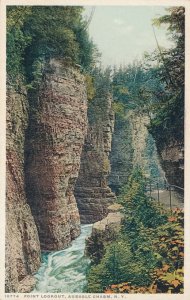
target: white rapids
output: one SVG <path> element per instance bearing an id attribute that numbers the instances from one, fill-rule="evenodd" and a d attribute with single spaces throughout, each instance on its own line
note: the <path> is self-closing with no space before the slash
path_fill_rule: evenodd
<path id="1" fill-rule="evenodd" d="M 87 283 L 86 280 L 86 274 L 90 261 L 84 254 L 85 246 L 85 239 L 91 234 L 92 228 L 92 224 L 88 225 L 81 225 L 81 232 L 80 236 L 73 241 L 70 247 L 60 251 L 50 252 L 44 252 L 42 255 L 42 262 L 41 266 L 35 276 L 37 280 L 36 286 L 32 292 L 35 293 L 82 293 Z"/>

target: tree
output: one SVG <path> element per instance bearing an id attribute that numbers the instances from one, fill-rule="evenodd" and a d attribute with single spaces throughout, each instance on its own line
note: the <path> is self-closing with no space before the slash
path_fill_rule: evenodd
<path id="1" fill-rule="evenodd" d="M 172 140 L 178 140 L 178 142 L 183 142 L 184 110 L 184 80 L 185 58 L 185 11 L 184 7 L 172 7 L 168 9 L 168 14 L 153 21 L 158 26 L 164 24 L 168 25 L 168 31 L 175 44 L 173 48 L 168 50 L 162 50 L 162 53 L 154 53 L 152 59 L 158 61 L 158 66 L 155 76 L 165 84 L 165 92 L 162 101 L 159 102 L 159 106 L 151 123 L 150 130 L 157 141 L 157 145 L 162 148 L 164 143 L 172 142 Z"/>
<path id="2" fill-rule="evenodd" d="M 24 52 L 27 46 L 29 45 L 31 41 L 31 37 L 29 36 L 25 36 L 23 32 L 23 28 L 25 20 L 31 13 L 31 7 L 18 6 L 9 6 L 11 7 L 7 7 L 7 62 L 7 68 L 8 80 L 11 82 L 15 82 L 16 79 L 24 73 L 24 64 L 23 66 L 24 58 Z"/>
<path id="3" fill-rule="evenodd" d="M 82 17 L 83 7 L 79 6 L 13 6 L 9 6 L 7 9 L 7 65 L 8 76 L 12 78 L 12 82 L 21 73 L 26 76 L 29 83 L 37 81 L 40 79 L 40 73 L 42 73 L 43 65 L 45 62 L 51 58 L 68 58 L 74 63 L 82 65 L 83 71 L 88 72 L 93 66 L 99 54 L 95 45 L 89 37 L 86 27 L 86 22 Z"/>
<path id="4" fill-rule="evenodd" d="M 143 62 L 134 62 L 134 63 L 120 68 L 114 72 L 112 85 L 113 87 L 113 94 L 115 103 L 121 103 L 125 111 L 132 109 L 138 110 L 140 114 L 145 113 L 150 117 L 153 109 L 153 105 L 158 101 L 159 96 L 163 91 L 164 86 L 160 82 L 154 75 L 155 71 L 155 68 L 150 68 L 146 69 Z"/>

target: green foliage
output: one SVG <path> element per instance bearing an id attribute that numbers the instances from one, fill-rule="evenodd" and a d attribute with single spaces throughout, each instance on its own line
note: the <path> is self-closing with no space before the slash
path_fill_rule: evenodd
<path id="1" fill-rule="evenodd" d="M 12 6 L 7 8 L 7 72 L 9 77 L 8 80 L 12 82 L 20 79 L 18 78 L 23 76 L 24 70 L 23 61 L 24 63 L 24 52 L 26 48 L 31 42 L 31 37 L 29 36 L 25 36 L 23 32 L 23 26 L 25 18 L 29 16 L 32 10 L 28 7 L 18 7 Z"/>
<path id="2" fill-rule="evenodd" d="M 24 24 L 25 19 L 32 13 L 32 9 L 31 6 L 7 6 L 7 29 L 16 28 L 22 28 Z"/>
<path id="3" fill-rule="evenodd" d="M 85 81 L 87 93 L 87 98 L 89 101 L 93 99 L 95 95 L 95 90 L 94 86 L 93 77 L 88 74 L 86 74 L 85 77 Z"/>
<path id="4" fill-rule="evenodd" d="M 144 177 L 141 171 L 137 167 L 129 178 L 127 186 L 123 187 L 121 199 L 121 204 L 124 206 L 126 214 L 129 218 L 126 218 L 124 226 L 126 231 L 130 231 L 133 226 L 135 221 L 135 224 L 141 224 L 146 227 L 155 228 L 160 225 L 164 223 L 166 219 L 166 215 L 161 215 L 159 208 L 152 199 L 145 194 L 145 190 L 146 182 Z"/>
<path id="5" fill-rule="evenodd" d="M 113 102 L 112 107 L 115 113 L 121 117 L 123 117 L 124 119 L 125 115 L 125 107 L 123 103 L 119 102 Z"/>
<path id="6" fill-rule="evenodd" d="M 136 168 L 133 172 L 129 179 L 128 185 L 124 188 L 120 197 L 120 201 L 124 208 L 124 218 L 122 227 L 120 233 L 116 235 L 113 241 L 107 241 L 107 243 L 101 246 L 101 257 L 92 265 L 87 278 L 88 282 L 87 292 L 124 293 L 181 293 L 183 290 L 183 238 L 183 212 L 177 208 L 171 213 L 167 212 L 146 195 L 145 190 L 145 179 L 140 169 Z"/>
<path id="7" fill-rule="evenodd" d="M 184 16 L 185 12 L 185 8 L 181 6 L 177 6 L 179 7 L 171 7 L 166 9 L 166 12 L 167 10 L 169 14 L 163 16 L 159 18 L 157 18 L 153 20 L 153 24 L 157 26 L 162 26 L 160 25 L 165 24 L 168 26 L 168 30 L 172 36 L 172 38 L 178 42 L 178 40 L 179 36 L 176 34 L 179 33 L 180 35 L 184 35 L 185 31 L 185 20 Z"/>
<path id="8" fill-rule="evenodd" d="M 39 82 L 43 74 L 44 66 L 45 62 L 51 58 L 68 58 L 74 63 L 82 65 L 83 70 L 89 71 L 93 66 L 99 54 L 98 55 L 97 49 L 89 37 L 86 27 L 86 21 L 83 20 L 82 16 L 83 8 L 76 6 L 33 6 L 29 7 L 19 6 L 8 6 L 7 11 L 7 69 L 8 75 L 12 82 L 21 74 L 27 77 L 28 83 L 33 85 L 35 87 Z"/>
<path id="9" fill-rule="evenodd" d="M 94 95 L 92 101 L 90 101 L 88 109 L 88 119 L 90 124 L 95 124 L 100 127 L 99 124 L 104 120 L 106 111 L 107 109 L 107 102 L 109 97 L 111 97 L 111 68 L 109 68 L 109 67 L 104 70 L 98 67 L 95 67 L 90 73 L 90 77 L 92 78 L 93 86 L 93 93 Z M 92 87 L 91 85 L 91 89 L 89 85 L 89 87 L 92 91 Z"/>
<path id="10" fill-rule="evenodd" d="M 144 61 L 140 62 L 135 62 L 130 65 L 122 67 L 114 71 L 112 84 L 114 100 L 116 104 L 116 115 L 117 113 L 118 103 L 123 105 L 124 112 L 131 109 L 138 111 L 139 114 L 146 113 L 150 118 L 151 122 L 149 128 L 150 133 L 153 135 L 157 142 L 158 148 L 162 149 L 164 144 L 174 140 L 183 141 L 184 107 L 184 79 L 185 57 L 185 11 L 184 7 L 170 7 L 166 15 L 154 20 L 154 25 L 160 25 L 164 24 L 168 26 L 168 32 L 171 38 L 174 42 L 174 47 L 168 50 L 160 48 L 151 55 L 144 53 Z"/>
<path id="11" fill-rule="evenodd" d="M 145 113 L 150 115 L 152 108 L 153 104 L 157 101 L 157 95 L 161 92 L 163 88 L 158 79 L 154 78 L 154 73 L 155 73 L 154 69 L 146 69 L 142 62 L 135 62 L 127 66 L 121 67 L 117 70 L 115 69 L 114 71 L 112 84 L 114 100 L 117 105 L 121 103 L 123 106 L 124 111 L 131 110 L 129 109 L 135 110 L 134 109 L 139 111 L 139 113 Z"/>
<path id="12" fill-rule="evenodd" d="M 155 109 L 154 117 L 151 121 L 149 127 L 149 131 L 157 141 L 157 148 L 161 150 L 165 144 L 172 140 L 183 141 L 184 137 L 184 90 L 179 93 L 174 94 L 170 94 L 165 97 L 165 102 L 160 104 L 158 109 Z"/>
<path id="13" fill-rule="evenodd" d="M 156 20 L 156 24 L 160 25 L 164 24 L 168 25 L 168 31 L 171 35 L 171 39 L 175 42 L 175 46 L 171 49 L 167 50 L 162 50 L 158 53 L 154 53 L 149 59 L 157 61 L 158 65 L 155 76 L 165 84 L 165 90 L 162 101 L 159 101 L 158 106 L 155 107 L 154 113 L 154 117 L 151 122 L 150 131 L 156 139 L 158 146 L 162 149 L 164 144 L 174 140 L 183 141 L 184 107 L 184 79 L 185 57 L 185 11 L 184 7 L 172 7 L 168 10 L 168 14 L 157 19 Z"/>
<path id="14" fill-rule="evenodd" d="M 117 283 L 125 281 L 129 281 L 133 283 L 133 284 L 137 284 L 142 283 L 146 285 L 150 283 L 150 278 L 146 271 L 146 269 L 142 262 L 136 257 L 135 259 L 133 255 L 125 241 L 121 240 L 117 240 L 117 241 L 106 247 L 106 252 L 100 264 L 93 266 L 90 271 L 87 277 L 88 281 L 88 287 L 87 292 L 95 293 L 99 292 L 103 292 L 106 287 L 107 286 L 113 283 Z"/>
<path id="15" fill-rule="evenodd" d="M 105 288 L 107 286 L 114 283 L 119 283 L 124 281 L 128 281 L 136 285 L 143 285 L 148 286 L 151 282 L 151 277 L 150 273 L 155 267 L 160 265 L 160 258 L 154 253 L 152 243 L 151 237 L 149 238 L 150 233 L 161 224 L 165 224 L 167 216 L 161 214 L 149 198 L 145 194 L 145 182 L 142 174 L 139 169 L 135 169 L 129 180 L 127 187 L 123 189 L 123 194 L 120 200 L 124 208 L 125 217 L 123 223 L 121 233 L 116 237 L 116 241 L 111 243 L 104 244 L 104 252 L 103 257 L 97 264 L 92 266 L 88 275 L 88 292 L 102 292 Z"/>

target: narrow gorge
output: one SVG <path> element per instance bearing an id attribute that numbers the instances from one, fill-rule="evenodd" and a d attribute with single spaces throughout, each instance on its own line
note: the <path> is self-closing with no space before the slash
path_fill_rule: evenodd
<path id="1" fill-rule="evenodd" d="M 102 219 L 107 215 L 107 207 L 115 202 L 115 196 L 108 185 L 108 178 L 111 168 L 109 157 L 111 150 L 112 136 L 114 129 L 114 112 L 112 108 L 113 99 L 111 94 L 107 93 L 102 93 L 102 95 L 97 95 L 90 103 L 88 109 L 88 130 L 81 158 L 81 164 L 79 174 L 75 188 L 75 194 L 80 215 L 81 221 L 84 224 L 93 223 Z"/>
<path id="2" fill-rule="evenodd" d="M 8 98 L 7 130 L 7 155 L 8 173 L 7 190 L 8 194 L 7 203 L 8 216 L 14 215 L 14 218 L 8 218 L 7 229 L 7 238 L 8 248 L 6 253 L 7 277 L 6 292 L 26 292 L 31 290 L 35 282 L 32 275 L 39 268 L 41 251 L 57 251 L 68 247 L 75 238 L 81 234 L 80 224 L 90 224 L 100 220 L 108 214 L 107 207 L 115 202 L 115 196 L 107 184 L 107 179 L 110 172 L 109 154 L 111 150 L 112 135 L 114 128 L 114 113 L 112 107 L 112 97 L 109 92 L 94 99 L 88 108 L 88 118 L 87 114 L 87 95 L 84 77 L 80 72 L 80 66 L 76 66 L 65 60 L 59 60 L 51 59 L 44 67 L 44 75 L 39 90 L 28 94 L 17 94 L 11 91 L 7 94 Z M 14 194 L 19 196 L 16 204 L 14 198 Z M 10 228 L 15 228 L 17 232 L 12 232 Z M 18 110 L 12 108 L 15 104 Z M 18 229 L 13 223 L 17 222 Z M 14 234 L 14 245 L 12 243 Z"/>
<path id="3" fill-rule="evenodd" d="M 6 138 L 6 209 L 5 264 L 5 293 L 58 293 L 183 293 L 183 263 L 184 239 L 183 235 L 184 149 L 184 9 L 180 7 L 170 9 L 166 18 L 157 18 L 157 22 L 170 24 L 168 31 L 173 34 L 177 44 L 176 48 L 164 50 L 165 60 L 161 61 L 156 51 L 152 54 L 144 53 L 142 60 L 135 59 L 126 64 L 103 66 L 98 48 L 89 35 L 89 28 L 95 9 L 92 9 L 89 19 L 85 19 L 84 12 L 88 9 L 78 6 L 7 6 L 7 67 Z M 181 60 L 176 59 L 177 69 L 173 70 L 171 61 L 177 54 Z M 170 75 L 164 70 L 171 68 Z M 124 12 L 131 9 L 126 6 Z"/>

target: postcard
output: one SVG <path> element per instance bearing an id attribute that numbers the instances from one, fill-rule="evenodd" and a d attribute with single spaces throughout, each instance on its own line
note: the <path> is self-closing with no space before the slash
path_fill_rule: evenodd
<path id="1" fill-rule="evenodd" d="M 159 0 L 109 1 L 41 0 L 1 1 L 1 111 L 1 251 L 1 290 L 0 299 L 134 299 L 186 299 L 190 296 L 189 275 L 190 227 L 188 171 L 189 167 L 188 153 L 189 147 L 189 59 L 190 1 Z"/>

